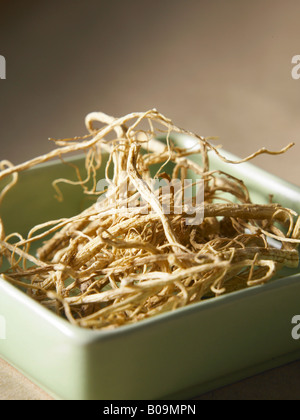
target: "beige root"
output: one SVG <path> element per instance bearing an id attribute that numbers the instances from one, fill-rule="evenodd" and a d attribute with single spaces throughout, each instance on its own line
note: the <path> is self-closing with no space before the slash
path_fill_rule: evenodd
<path id="1" fill-rule="evenodd" d="M 76 166 L 77 182 L 58 178 L 53 185 L 59 199 L 63 199 L 59 185 L 65 183 L 82 186 L 83 193 L 95 199 L 94 203 L 80 214 L 68 219 L 52 220 L 32 228 L 26 237 L 16 234 L 5 237 L 5 226 L 0 218 L 0 244 L 1 256 L 9 261 L 11 267 L 1 273 L 6 280 L 25 289 L 30 296 L 76 325 L 94 329 L 113 328 L 132 323 L 209 298 L 267 282 L 283 267 L 297 268 L 299 261 L 298 247 L 300 234 L 300 219 L 295 212 L 278 204 L 259 205 L 251 202 L 249 191 L 243 181 L 221 171 L 210 170 L 209 153 L 215 153 L 224 161 L 229 162 L 209 140 L 179 128 L 155 109 L 142 113 L 133 113 L 121 118 L 114 118 L 101 113 L 92 113 L 85 118 L 89 135 L 72 139 L 54 140 L 57 148 L 50 153 L 16 166 L 6 162 L 1 163 L 0 180 L 9 177 L 9 182 L 0 194 L 0 203 L 17 181 L 18 173 L 39 164 L 72 152 L 85 152 L 86 176 L 82 177 Z M 186 220 L 194 217 L 198 210 L 193 210 L 195 198 L 186 201 L 180 214 L 176 210 L 177 195 L 173 186 L 166 194 L 152 189 L 150 184 L 154 165 L 160 165 L 155 177 L 171 181 L 179 179 L 183 187 L 188 173 L 193 173 L 193 177 L 202 180 L 205 188 L 203 205 L 204 219 L 201 224 L 189 225 Z M 105 172 L 112 196 L 97 190 L 97 175 L 102 163 L 102 151 L 110 153 Z M 198 147 L 191 149 L 175 147 L 172 142 L 172 132 L 192 135 L 198 142 Z M 234 164 L 250 160 L 263 153 L 272 154 L 286 153 L 292 144 L 278 152 L 262 149 Z M 31 245 L 38 241 L 44 241 L 35 256 L 30 253 Z M 162 132 L 167 138 L 167 146 L 163 145 L 157 139 Z M 199 163 L 190 160 L 189 155 L 201 153 Z M 276 248 L 270 245 L 268 238 L 276 239 L 280 245 Z M 109 168 L 114 170 L 113 180 L 109 179 Z M 95 123 L 101 123 L 103 127 L 96 130 Z M 166 203 L 170 203 L 168 215 L 165 209 Z M 124 195 L 125 186 L 130 194 Z"/>

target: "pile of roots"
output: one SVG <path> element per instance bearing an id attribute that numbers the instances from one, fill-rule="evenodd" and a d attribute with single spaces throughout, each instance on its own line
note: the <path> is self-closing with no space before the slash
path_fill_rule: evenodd
<path id="1" fill-rule="evenodd" d="M 273 203 L 262 205 L 252 203 L 248 190 L 243 181 L 218 170 L 211 170 L 209 162 L 210 154 L 215 153 L 226 162 L 237 164 L 249 160 L 262 153 L 277 154 L 286 152 L 292 144 L 277 153 L 262 149 L 239 162 L 227 161 L 209 139 L 204 138 L 177 127 L 168 119 L 155 110 L 142 113 L 133 113 L 121 118 L 114 118 L 99 112 L 87 115 L 86 124 L 89 134 L 84 137 L 55 141 L 56 147 L 52 152 L 16 166 L 6 161 L 1 163 L 0 180 L 6 177 L 10 181 L 0 194 L 0 204 L 9 189 L 18 182 L 18 173 L 41 163 L 75 152 L 85 154 L 86 179 L 77 171 L 77 181 L 57 180 L 54 184 L 59 198 L 63 200 L 59 187 L 60 183 L 81 184 L 83 193 L 95 198 L 93 204 L 81 213 L 69 219 L 53 220 L 34 227 L 25 238 L 18 233 L 5 236 L 5 227 L 0 219 L 0 250 L 2 257 L 9 261 L 10 268 L 1 273 L 6 280 L 25 289 L 32 298 L 79 326 L 96 329 L 113 328 L 132 323 L 206 299 L 269 281 L 283 267 L 297 267 L 299 262 L 297 247 L 299 242 L 300 218 L 294 211 Z M 172 142 L 172 133 L 184 133 L 195 137 L 198 146 L 188 149 L 176 147 Z M 107 188 L 99 191 L 98 171 L 102 164 L 102 152 L 110 152 L 105 171 Z M 194 184 L 202 186 L 202 200 L 198 200 L 197 193 L 189 197 L 184 192 L 189 187 L 185 182 L 188 176 L 194 180 Z M 35 241 L 44 241 L 36 255 L 32 255 L 31 248 Z M 153 188 L 153 180 L 166 180 L 167 188 Z M 157 140 L 162 134 L 168 140 L 165 146 Z M 199 162 L 188 158 L 193 154 L 200 154 Z M 275 239 L 280 246 L 272 246 L 269 238 Z M 113 178 L 109 179 L 109 173 L 113 168 Z M 94 128 L 101 122 L 101 128 Z"/>

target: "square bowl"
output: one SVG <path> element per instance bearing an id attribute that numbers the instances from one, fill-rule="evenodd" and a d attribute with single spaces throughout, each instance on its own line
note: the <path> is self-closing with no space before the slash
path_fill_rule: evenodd
<path id="1" fill-rule="evenodd" d="M 279 278 L 264 285 L 253 287 L 201 302 L 130 325 L 113 330 L 96 331 L 85 329 L 72 325 L 32 299 L 23 292 L 0 277 L 0 347 L 0 356 L 11 364 L 56 399 L 71 400 L 134 400 L 189 399 L 211 390 L 300 358 L 300 341 L 292 338 L 292 318 L 300 312 L 300 274 L 299 269 L 282 271 Z M 31 169 L 20 174 L 19 182 L 5 197 L 0 210 L 8 233 L 17 231 L 24 234 L 33 226 L 44 221 L 75 215 L 88 205 L 79 187 L 64 186 L 64 200 L 61 204 L 54 199 L 53 180 L 72 176 L 72 166 L 55 161 Z M 268 202 L 269 193 L 275 195 L 273 200 L 300 213 L 300 188 L 282 180 L 249 163 L 234 165 L 226 164 L 214 155 L 210 155 L 211 166 L 227 172 L 243 180 L 249 190 L 253 201 L 259 203 Z M 173 139 L 180 146 L 193 147 L 193 139 L 187 136 L 178 135 Z M 80 166 L 83 161 L 83 157 L 74 157 L 70 162 Z M 223 152 L 229 158 L 236 159 L 233 155 Z M 199 155 L 191 158 L 199 160 Z"/>

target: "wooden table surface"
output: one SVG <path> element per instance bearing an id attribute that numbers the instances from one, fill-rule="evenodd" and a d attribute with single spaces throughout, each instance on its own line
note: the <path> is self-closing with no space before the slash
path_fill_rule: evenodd
<path id="1" fill-rule="evenodd" d="M 85 134 L 84 116 L 91 111 L 102 111 L 115 116 L 121 116 L 133 111 L 144 111 L 155 107 L 179 125 L 205 136 L 217 136 L 224 148 L 243 158 L 262 147 L 278 151 L 292 141 L 296 144 L 293 149 L 281 156 L 261 156 L 253 163 L 299 186 L 300 126 L 300 81 L 292 77 L 292 58 L 300 53 L 299 1 L 293 0 L 215 1 L 169 0 L 148 2 L 135 0 L 106 2 L 93 0 L 70 2 L 42 2 L 35 0 L 24 2 L 13 2 L 2 0 L 0 20 L 0 54 L 7 59 L 7 79 L 0 82 L 0 158 L 19 163 L 51 150 L 54 146 L 47 138 L 63 138 Z M 205 395 L 203 399 L 284 398 L 300 399 L 300 361 Z M 26 399 L 39 400 L 49 398 L 45 393 L 4 362 L 0 360 L 0 400 Z"/>

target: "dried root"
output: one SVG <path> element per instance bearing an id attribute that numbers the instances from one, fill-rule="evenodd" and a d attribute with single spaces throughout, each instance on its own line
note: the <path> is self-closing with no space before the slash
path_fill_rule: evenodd
<path id="1" fill-rule="evenodd" d="M 267 282 L 284 266 L 296 268 L 299 262 L 298 246 L 300 234 L 300 219 L 295 212 L 278 204 L 259 205 L 252 203 L 247 188 L 242 181 L 223 172 L 210 170 L 209 153 L 215 153 L 226 162 L 220 151 L 209 140 L 174 126 L 172 122 L 154 109 L 144 113 L 133 113 L 118 119 L 99 113 L 89 114 L 85 120 L 89 135 L 81 138 L 54 140 L 57 148 L 48 154 L 16 166 L 6 162 L 1 163 L 0 179 L 10 176 L 10 183 L 0 194 L 0 204 L 6 193 L 17 181 L 17 174 L 36 165 L 72 152 L 86 152 L 86 178 L 82 179 L 79 170 L 75 167 L 78 180 L 74 182 L 61 179 L 55 181 L 54 186 L 58 199 L 63 199 L 60 189 L 60 183 L 82 185 L 83 193 L 95 198 L 91 207 L 72 218 L 52 221 L 33 227 L 25 239 L 19 234 L 5 236 L 5 228 L 0 218 L 0 244 L 1 256 L 9 261 L 10 269 L 1 273 L 7 281 L 24 288 L 31 297 L 65 317 L 73 324 L 94 329 L 113 328 L 128 324 L 205 299 Z M 195 196 L 183 198 L 186 177 L 190 174 L 203 182 L 204 190 L 201 205 L 197 207 Z M 190 150 L 176 147 L 171 142 L 171 132 L 190 134 L 197 139 L 199 147 Z M 97 171 L 102 166 L 102 151 L 110 153 L 105 172 L 108 189 L 105 193 L 97 187 Z M 153 165 L 161 166 L 153 178 L 168 180 L 170 188 L 166 191 L 161 187 L 157 190 L 152 189 Z M 263 149 L 235 164 L 249 160 L 262 153 L 277 154 L 286 152 L 292 145 L 276 153 Z M 31 255 L 30 247 L 36 241 L 45 241 L 35 256 Z M 189 156 L 199 152 L 202 157 L 198 164 L 189 160 Z M 168 137 L 166 147 L 156 140 L 162 132 Z M 268 238 L 276 239 L 280 247 L 271 246 Z M 204 214 L 203 220 L 196 222 L 200 211 Z M 113 180 L 109 179 L 108 172 L 113 167 Z M 93 128 L 97 122 L 105 125 L 99 129 Z M 172 169 L 165 173 L 168 164 Z"/>

